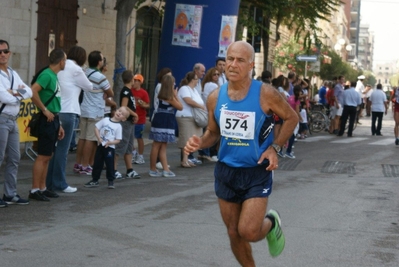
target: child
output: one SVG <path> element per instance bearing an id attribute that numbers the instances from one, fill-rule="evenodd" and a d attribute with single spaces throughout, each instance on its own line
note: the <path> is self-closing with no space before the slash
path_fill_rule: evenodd
<path id="1" fill-rule="evenodd" d="M 95 134 L 98 141 L 98 145 L 96 150 L 94 164 L 92 172 L 92 180 L 84 185 L 84 186 L 89 188 L 93 187 L 97 187 L 99 184 L 98 180 L 100 179 L 101 174 L 105 161 L 106 169 L 106 176 L 108 180 L 108 189 L 115 189 L 113 182 L 115 178 L 114 161 L 115 149 L 115 145 L 121 141 L 122 137 L 122 127 L 120 122 L 124 121 L 128 118 L 130 114 L 126 107 L 120 107 L 115 113 L 115 115 L 111 118 L 106 117 L 101 120 L 95 124 Z"/>
<path id="2" fill-rule="evenodd" d="M 301 109 L 300 114 L 302 118 L 302 120 L 299 124 L 299 132 L 300 134 L 299 139 L 305 139 L 307 136 L 308 125 L 307 116 L 307 105 L 305 104 L 303 104 Z"/>
<path id="3" fill-rule="evenodd" d="M 122 139 L 120 143 L 116 146 L 115 155 L 115 179 L 122 179 L 122 174 L 118 172 L 116 168 L 119 156 L 123 156 L 126 168 L 126 178 L 130 178 L 139 179 L 140 175 L 134 170 L 133 171 L 132 159 L 134 132 L 134 123 L 137 123 L 138 115 L 134 112 L 136 111 L 135 98 L 131 93 L 131 89 L 133 81 L 134 76 L 131 70 L 127 70 L 122 73 L 122 78 L 124 85 L 120 93 L 120 101 L 119 103 L 120 107 L 126 107 L 130 115 L 126 121 L 121 123 L 122 127 Z"/>
<path id="4" fill-rule="evenodd" d="M 161 82 L 161 88 L 159 94 L 158 93 L 159 104 L 151 123 L 151 127 L 149 139 L 153 140 L 150 155 L 150 168 L 149 175 L 152 177 L 175 177 L 175 175 L 169 168 L 166 154 L 167 143 L 175 142 L 175 130 L 176 126 L 175 117 L 175 109 L 182 111 L 183 107 L 177 97 L 177 92 L 174 88 L 175 78 L 170 75 L 164 75 Z M 156 164 L 157 156 L 159 158 L 163 167 L 162 173 L 157 171 Z"/>
<path id="5" fill-rule="evenodd" d="M 144 164 L 145 162 L 143 157 L 144 147 L 143 133 L 146 120 L 147 109 L 150 107 L 149 102 L 149 96 L 147 92 L 141 87 L 144 81 L 144 77 L 140 74 L 136 74 L 133 78 L 133 85 L 131 89 L 131 92 L 134 97 L 136 101 L 136 112 L 138 116 L 138 120 L 135 125 L 134 137 L 137 139 L 137 144 L 138 152 L 137 156 L 133 160 L 135 164 Z"/>

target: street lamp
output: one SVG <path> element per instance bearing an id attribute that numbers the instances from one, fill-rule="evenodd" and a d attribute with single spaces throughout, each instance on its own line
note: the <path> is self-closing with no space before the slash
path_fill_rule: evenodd
<path id="1" fill-rule="evenodd" d="M 346 40 L 342 38 L 340 38 L 336 44 L 334 46 L 334 50 L 337 52 L 339 52 L 341 58 L 343 58 L 343 55 L 345 55 L 345 60 L 347 59 L 346 57 L 347 53 L 351 51 L 352 50 L 352 46 L 349 44 L 345 46 Z M 342 53 L 344 48 L 345 48 L 346 53 L 344 54 Z"/>

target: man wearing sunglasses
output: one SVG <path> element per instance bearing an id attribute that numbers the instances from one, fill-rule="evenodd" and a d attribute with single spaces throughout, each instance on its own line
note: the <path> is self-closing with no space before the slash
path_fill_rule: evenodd
<path id="1" fill-rule="evenodd" d="M 17 121 L 20 108 L 20 102 L 24 99 L 32 98 L 32 91 L 21 79 L 17 73 L 8 66 L 8 62 L 11 55 L 8 42 L 4 40 L 0 40 L 0 167 L 4 158 L 6 158 L 6 163 L 4 177 L 4 190 L 3 199 L 0 198 L 0 207 L 7 207 L 8 204 L 15 204 L 24 205 L 29 204 L 29 200 L 21 199 L 16 190 L 18 166 L 20 161 L 20 148 L 19 131 Z"/>

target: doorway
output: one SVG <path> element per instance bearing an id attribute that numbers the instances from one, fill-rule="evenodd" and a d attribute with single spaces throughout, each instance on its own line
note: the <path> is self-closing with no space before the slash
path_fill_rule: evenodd
<path id="1" fill-rule="evenodd" d="M 147 91 L 152 99 L 156 81 L 158 58 L 158 53 L 160 44 L 161 26 L 161 17 L 159 12 L 155 8 L 147 7 L 142 7 L 137 12 L 137 25 L 135 33 L 135 39 L 134 64 L 133 68 L 135 73 L 141 73 L 144 77 L 144 82 L 143 86 Z"/>
<path id="2" fill-rule="evenodd" d="M 49 64 L 48 56 L 52 49 L 57 48 L 62 48 L 66 54 L 69 49 L 77 43 L 76 37 L 77 27 L 77 18 L 78 0 L 38 0 L 38 19 L 36 45 L 36 72 Z"/>

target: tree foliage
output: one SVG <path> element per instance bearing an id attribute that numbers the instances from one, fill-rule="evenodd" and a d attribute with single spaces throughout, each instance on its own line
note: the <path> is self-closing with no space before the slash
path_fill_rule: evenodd
<path id="1" fill-rule="evenodd" d="M 344 62 L 341 58 L 336 52 L 331 49 L 327 48 L 322 48 L 322 54 L 327 56 L 331 58 L 331 62 L 326 64 L 325 60 L 322 60 L 319 76 L 324 80 L 332 80 L 336 77 L 341 76 L 345 76 L 345 79 L 351 81 L 356 81 L 358 76 L 359 76 L 363 73 L 359 70 L 354 69 L 348 62 Z"/>
<path id="2" fill-rule="evenodd" d="M 304 48 L 310 48 L 313 42 L 317 46 L 321 46 L 321 42 L 317 32 L 321 32 L 318 26 L 318 20 L 324 20 L 329 21 L 329 17 L 334 13 L 342 2 L 339 0 L 281 0 L 277 1 L 273 0 L 242 0 L 240 16 L 239 20 L 242 26 L 249 26 L 249 31 L 254 31 L 255 33 L 261 29 L 262 29 L 263 25 L 254 26 L 252 21 L 245 16 L 249 12 L 244 10 L 254 7 L 259 8 L 263 11 L 263 16 L 268 19 L 276 22 L 277 30 L 276 28 L 277 34 L 280 25 L 284 24 L 290 29 L 294 31 L 294 36 L 296 40 L 303 39 Z"/>

